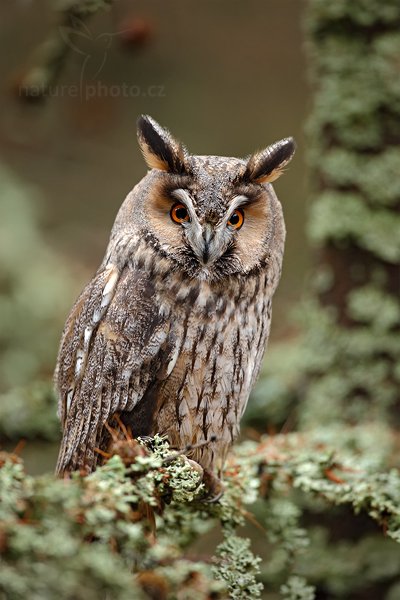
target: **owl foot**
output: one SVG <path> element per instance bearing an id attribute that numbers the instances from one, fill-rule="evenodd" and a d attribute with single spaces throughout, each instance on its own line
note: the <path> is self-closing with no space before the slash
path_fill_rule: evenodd
<path id="1" fill-rule="evenodd" d="M 203 496 L 201 500 L 207 503 L 216 503 L 222 496 L 224 492 L 224 486 L 222 482 L 210 469 L 204 468 L 198 463 L 192 459 L 185 457 L 186 461 L 190 464 L 190 466 L 198 472 L 201 476 L 206 489 Z"/>
<path id="2" fill-rule="evenodd" d="M 205 496 L 203 501 L 210 504 L 215 503 L 224 495 L 225 488 L 220 478 L 215 475 L 211 470 L 205 468 L 203 471 L 203 482 L 206 488 Z"/>

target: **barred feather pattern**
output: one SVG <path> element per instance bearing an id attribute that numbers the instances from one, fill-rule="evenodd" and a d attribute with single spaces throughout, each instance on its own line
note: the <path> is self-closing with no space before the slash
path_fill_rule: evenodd
<path id="1" fill-rule="evenodd" d="M 149 117 L 141 117 L 138 127 L 138 140 L 150 170 L 128 195 L 118 213 L 103 263 L 74 305 L 64 328 L 55 376 L 63 434 L 57 468 L 60 475 L 77 469 L 91 472 L 102 459 L 110 441 L 110 426 L 114 427 L 117 415 L 135 437 L 159 434 L 167 436 L 171 444 L 211 471 L 220 473 L 230 446 L 239 432 L 240 421 L 259 370 L 270 330 L 272 298 L 280 277 L 285 237 L 285 228 L 281 206 L 269 181 L 277 177 L 293 155 L 295 142 L 289 137 L 246 159 L 192 155 L 165 130 Z M 173 209 L 177 204 L 180 210 L 174 216 Z"/>
<path id="2" fill-rule="evenodd" d="M 60 398 L 60 413 L 64 432 L 57 469 L 59 473 L 79 469 L 93 470 L 101 456 L 95 450 L 107 434 L 103 426 L 117 412 L 131 429 L 134 436 L 165 434 L 177 448 L 209 442 L 191 451 L 191 456 L 205 467 L 220 470 L 230 445 L 238 434 L 240 419 L 244 411 L 250 391 L 258 372 L 269 331 L 271 316 L 271 298 L 280 274 L 280 262 L 275 256 L 275 264 L 270 264 L 268 269 L 218 285 L 182 279 L 181 273 L 172 271 L 168 260 L 159 256 L 156 251 L 143 242 L 130 249 L 133 256 L 121 269 L 111 263 L 103 266 L 78 299 L 66 324 L 61 345 L 56 377 Z"/>

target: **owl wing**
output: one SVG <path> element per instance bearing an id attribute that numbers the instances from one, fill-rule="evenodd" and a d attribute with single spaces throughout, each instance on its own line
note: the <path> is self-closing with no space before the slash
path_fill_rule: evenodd
<path id="1" fill-rule="evenodd" d="M 170 323 L 165 319 L 154 301 L 154 286 L 149 278 L 131 266 L 125 266 L 121 271 L 113 265 L 100 270 L 84 290 L 74 306 L 67 321 L 62 338 L 55 377 L 59 395 L 59 410 L 63 428 L 63 434 L 57 467 L 58 472 L 70 471 L 82 468 L 93 470 L 99 454 L 94 450 L 100 443 L 106 422 L 117 412 L 131 411 L 155 382 L 166 377 L 172 349 L 169 337 Z"/>

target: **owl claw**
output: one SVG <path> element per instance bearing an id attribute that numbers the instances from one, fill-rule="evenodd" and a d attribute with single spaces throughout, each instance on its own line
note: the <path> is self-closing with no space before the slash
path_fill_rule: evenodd
<path id="1" fill-rule="evenodd" d="M 208 494 L 203 500 L 203 502 L 209 504 L 214 504 L 218 502 L 220 500 L 224 493 L 224 489 L 217 494 L 217 495 L 210 497 L 208 497 Z"/>
<path id="2" fill-rule="evenodd" d="M 186 461 L 191 467 L 192 468 L 198 472 L 202 479 L 204 478 L 204 470 L 202 466 L 197 462 L 195 460 L 191 459 L 184 455 L 184 457 Z"/>
<path id="3" fill-rule="evenodd" d="M 206 488 L 203 496 L 202 501 L 208 503 L 215 503 L 221 498 L 224 493 L 224 486 L 222 482 L 210 469 L 204 468 L 197 462 L 185 456 L 185 460 L 189 463 L 191 467 L 197 471 L 201 476 L 203 482 Z"/>
<path id="4" fill-rule="evenodd" d="M 206 488 L 205 497 L 203 501 L 210 504 L 215 503 L 223 496 L 225 489 L 223 484 L 221 480 L 209 469 L 205 468 L 203 474 L 203 482 Z"/>

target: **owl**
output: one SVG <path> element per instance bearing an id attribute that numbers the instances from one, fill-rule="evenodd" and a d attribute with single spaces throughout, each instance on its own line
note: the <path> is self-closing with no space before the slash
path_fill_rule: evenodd
<path id="1" fill-rule="evenodd" d="M 172 447 L 189 449 L 187 455 L 210 473 L 220 473 L 229 448 L 239 433 L 240 421 L 259 370 L 270 331 L 272 298 L 280 278 L 285 238 L 285 227 L 281 206 L 271 185 L 291 159 L 295 150 L 293 138 L 286 138 L 245 159 L 191 155 L 181 143 L 148 115 L 138 119 L 138 141 L 149 171 L 128 195 L 118 212 L 102 264 L 76 301 L 66 322 L 61 341 L 55 376 L 63 434 L 57 466 L 60 475 L 74 470 L 93 471 L 110 442 L 110 431 L 117 418 L 135 437 L 159 434 L 167 437 Z"/>

